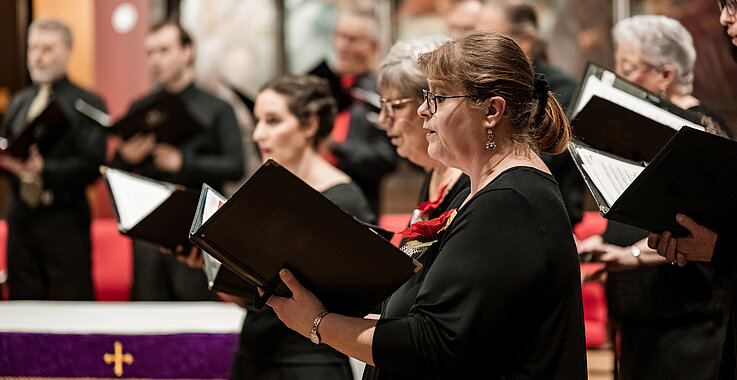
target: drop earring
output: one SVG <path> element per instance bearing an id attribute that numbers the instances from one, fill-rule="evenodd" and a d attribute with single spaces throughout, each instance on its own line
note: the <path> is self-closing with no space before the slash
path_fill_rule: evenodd
<path id="1" fill-rule="evenodd" d="M 490 151 L 494 150 L 496 148 L 496 144 L 493 137 L 493 132 L 492 128 L 489 128 L 487 129 L 488 137 L 486 144 L 486 149 Z"/>

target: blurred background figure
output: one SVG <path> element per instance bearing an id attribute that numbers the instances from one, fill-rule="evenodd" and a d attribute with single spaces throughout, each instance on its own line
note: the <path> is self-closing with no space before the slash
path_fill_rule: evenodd
<path id="1" fill-rule="evenodd" d="M 80 99 L 101 110 L 105 110 L 105 105 L 98 96 L 81 88 L 66 77 L 73 44 L 72 34 L 68 26 L 55 19 L 43 18 L 35 21 L 28 26 L 27 68 L 34 85 L 23 90 L 13 97 L 2 124 L 2 137 L 12 138 L 40 114 L 52 101 L 56 101 L 61 108 L 69 124 L 69 129 L 56 140 L 51 150 L 42 154 L 33 144 L 27 159 L 15 158 L 7 154 L 0 155 L 0 166 L 10 173 L 11 194 L 7 217 L 8 227 L 7 253 L 8 257 L 8 283 L 10 299 L 61 300 L 95 300 L 91 272 L 90 209 L 85 192 L 86 187 L 94 181 L 99 174 L 97 167 L 104 162 L 105 148 L 105 133 L 98 124 L 75 110 L 75 102 Z"/>
<path id="2" fill-rule="evenodd" d="M 374 71 L 376 66 L 378 47 L 378 24 L 372 9 L 354 7 L 340 9 L 333 35 L 333 45 L 336 61 L 331 65 L 324 63 L 312 70 L 312 74 L 328 79 L 337 102 L 339 111 L 332 133 L 323 143 L 322 147 L 328 161 L 350 176 L 362 190 L 369 201 L 372 211 L 378 215 L 380 204 L 380 189 L 383 178 L 396 167 L 397 156 L 386 135 L 376 127 L 379 109 L 379 99 Z"/>
<path id="3" fill-rule="evenodd" d="M 133 103 L 129 110 L 133 112 L 164 92 L 177 95 L 194 118 L 206 127 L 203 131 L 174 145 L 157 142 L 153 134 L 140 133 L 120 143 L 112 165 L 130 171 L 134 171 L 148 177 L 197 189 L 205 183 L 220 191 L 225 180 L 236 180 L 242 177 L 244 172 L 243 151 L 240 129 L 232 107 L 226 102 L 195 85 L 194 58 L 194 45 L 187 32 L 177 23 L 166 22 L 152 27 L 145 43 L 149 68 L 158 86 L 151 94 Z M 216 300 L 215 295 L 208 290 L 206 279 L 202 271 L 189 268 L 172 256 L 160 253 L 158 248 L 134 240 L 134 263 L 132 299 L 140 301 L 175 301 Z"/>
<path id="4" fill-rule="evenodd" d="M 448 30 L 448 36 L 453 39 L 456 39 L 465 33 L 474 30 L 479 13 L 481 11 L 482 5 L 481 1 L 477 0 L 461 0 L 452 5 L 450 11 L 446 17 L 446 21 Z"/>

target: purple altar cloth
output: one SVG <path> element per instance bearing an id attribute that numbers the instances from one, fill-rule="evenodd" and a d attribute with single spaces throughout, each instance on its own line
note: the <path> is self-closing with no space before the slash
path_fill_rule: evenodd
<path id="1" fill-rule="evenodd" d="M 31 377 L 55 377 L 116 378 L 114 367 L 115 342 L 121 342 L 118 346 L 122 349 L 119 356 L 130 354 L 133 360 L 131 364 L 122 363 L 122 378 L 171 379 L 227 379 L 238 338 L 238 334 L 216 333 L 191 333 L 160 335 L 59 334 L 37 333 L 4 332 L 0 334 L 0 376 Z M 106 354 L 111 364 L 106 363 Z"/>

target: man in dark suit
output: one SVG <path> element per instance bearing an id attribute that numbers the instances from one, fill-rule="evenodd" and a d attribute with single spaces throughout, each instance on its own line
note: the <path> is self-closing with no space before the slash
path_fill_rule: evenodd
<path id="1" fill-rule="evenodd" d="M 140 133 L 126 141 L 121 142 L 112 166 L 136 172 L 148 177 L 199 189 L 204 182 L 219 190 L 226 180 L 236 180 L 242 177 L 244 170 L 242 141 L 240 129 L 233 109 L 228 103 L 194 85 L 194 45 L 188 34 L 180 25 L 168 22 L 154 26 L 145 41 L 145 46 L 149 68 L 158 87 L 153 93 L 133 103 L 130 108 L 131 113 L 165 92 L 177 95 L 192 116 L 205 128 L 203 132 L 184 139 L 175 145 L 158 142 L 153 134 Z M 159 301 L 180 301 L 213 300 L 217 298 L 207 289 L 206 278 L 201 270 L 190 268 L 171 255 L 163 254 L 156 248 L 134 240 L 134 276 L 132 294 L 132 300 Z"/>
<path id="2" fill-rule="evenodd" d="M 91 275 L 90 210 L 84 190 L 99 175 L 98 166 L 103 162 L 106 144 L 104 131 L 98 124 L 75 110 L 75 102 L 80 99 L 101 110 L 106 109 L 101 99 L 71 82 L 66 75 L 72 44 L 72 35 L 67 26 L 54 19 L 38 19 L 29 26 L 27 61 L 29 73 L 34 85 L 21 91 L 12 99 L 3 124 L 2 135 L 11 139 L 30 121 L 36 118 L 53 99 L 61 108 L 69 124 L 69 129 L 59 137 L 47 151 L 41 152 L 33 145 L 26 160 L 8 155 L 0 155 L 0 166 L 11 174 L 10 180 L 12 191 L 7 218 L 8 226 L 7 255 L 8 259 L 8 285 L 10 299 L 94 300 L 94 295 Z"/>

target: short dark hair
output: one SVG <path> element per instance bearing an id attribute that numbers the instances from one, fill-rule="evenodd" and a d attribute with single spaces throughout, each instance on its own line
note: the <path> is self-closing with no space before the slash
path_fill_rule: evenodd
<path id="1" fill-rule="evenodd" d="M 511 29 L 511 33 L 514 35 L 518 35 L 524 33 L 527 26 L 531 26 L 537 29 L 538 27 L 537 17 L 534 9 L 532 6 L 525 4 L 514 4 L 516 5 L 511 5 L 506 8 L 506 17 Z"/>
<path id="2" fill-rule="evenodd" d="M 315 116 L 318 120 L 318 128 L 313 143 L 315 147 L 331 133 L 337 111 L 336 101 L 333 97 L 327 80 L 313 75 L 288 75 L 274 79 L 263 86 L 261 91 L 272 90 L 286 98 L 288 111 L 295 116 L 302 125 L 307 125 L 311 117 Z"/>
<path id="3" fill-rule="evenodd" d="M 171 26 L 177 29 L 179 33 L 181 46 L 190 46 L 194 44 L 189 33 L 182 27 L 180 23 L 171 20 L 167 20 L 161 22 L 155 23 L 150 29 L 149 33 L 152 34 L 168 26 Z"/>

